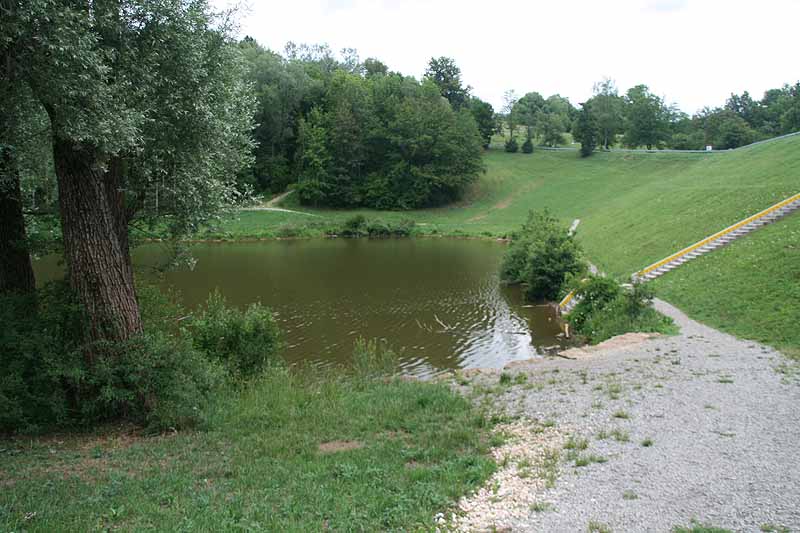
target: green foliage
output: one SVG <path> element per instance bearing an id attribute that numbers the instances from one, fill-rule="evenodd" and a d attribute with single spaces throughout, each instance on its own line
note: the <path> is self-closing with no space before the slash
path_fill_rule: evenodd
<path id="1" fill-rule="evenodd" d="M 484 148 L 488 148 L 492 137 L 496 130 L 496 122 L 494 110 L 491 104 L 473 96 L 469 101 L 469 108 L 478 128 L 483 144 Z"/>
<path id="2" fill-rule="evenodd" d="M 561 292 L 567 278 L 585 272 L 586 266 L 582 260 L 580 247 L 566 229 L 547 210 L 541 212 L 531 211 L 526 222 L 520 231 L 516 233 L 501 266 L 501 281 L 510 284 L 524 284 L 526 299 L 531 300 L 555 300 Z"/>
<path id="3" fill-rule="evenodd" d="M 530 138 L 526 138 L 525 142 L 522 144 L 521 149 L 523 153 L 527 153 L 528 154 L 532 153 L 534 149 L 532 139 Z"/>
<path id="4" fill-rule="evenodd" d="M 396 223 L 390 223 L 379 221 L 369 221 L 366 226 L 366 232 L 370 238 L 401 237 L 408 237 L 413 234 L 415 227 L 415 221 L 408 219 L 402 219 Z"/>
<path id="5" fill-rule="evenodd" d="M 543 113 L 537 123 L 537 129 L 544 145 L 554 147 L 564 143 L 564 135 L 568 122 L 566 121 L 567 114 L 547 113 Z"/>
<path id="6" fill-rule="evenodd" d="M 504 148 L 506 152 L 510 153 L 514 153 L 518 152 L 519 148 L 519 146 L 516 140 L 512 137 L 507 141 L 506 142 Z"/>
<path id="7" fill-rule="evenodd" d="M 633 148 L 644 146 L 649 149 L 658 147 L 668 140 L 671 117 L 671 111 L 665 104 L 661 98 L 651 93 L 648 87 L 644 85 L 638 85 L 628 90 L 625 97 L 625 132 L 623 141 L 626 146 Z"/>
<path id="8" fill-rule="evenodd" d="M 80 402 L 80 420 L 90 423 L 121 418 L 143 425 L 154 431 L 190 427 L 201 421 L 205 414 L 213 392 L 218 391 L 224 382 L 224 371 L 220 365 L 208 360 L 204 354 L 193 347 L 190 339 L 163 331 L 141 333 L 125 343 L 109 347 L 110 353 L 105 357 L 99 358 L 89 367 L 84 369 L 81 379 L 73 385 L 82 392 Z"/>
<path id="9" fill-rule="evenodd" d="M 51 283 L 31 296 L 8 296 L 0 298 L 0 318 L 4 326 L 0 335 L 0 350 L 3 354 L 0 382 L 0 431 L 21 432 L 34 431 L 55 426 L 84 425 L 121 418 L 145 425 L 154 430 L 192 425 L 201 419 L 211 394 L 222 382 L 223 372 L 220 366 L 207 360 L 205 356 L 193 348 L 190 340 L 171 331 L 178 308 L 168 305 L 164 298 L 145 296 L 143 314 L 149 327 L 147 332 L 120 344 L 94 344 L 90 353 L 104 355 L 91 361 L 86 358 L 87 346 L 82 343 L 84 324 L 82 311 L 64 283 Z"/>
<path id="10" fill-rule="evenodd" d="M 514 105 L 514 113 L 520 123 L 526 127 L 527 138 L 531 138 L 536 128 L 538 120 L 541 118 L 545 108 L 545 99 L 537 92 L 530 92 L 519 98 Z"/>
<path id="11" fill-rule="evenodd" d="M 346 237 L 360 237 L 366 235 L 367 220 L 364 216 L 359 214 L 347 219 L 344 223 L 340 232 L 340 235 Z"/>
<path id="12" fill-rule="evenodd" d="M 442 96 L 447 99 L 453 108 L 457 110 L 468 103 L 470 88 L 462 86 L 460 69 L 452 58 L 442 56 L 438 58 L 431 58 L 425 73 L 425 79 L 429 80 L 436 84 L 440 91 Z"/>
<path id="13" fill-rule="evenodd" d="M 470 111 L 466 109 L 457 112 L 439 95 L 437 87 L 431 82 L 423 84 L 397 76 L 360 77 L 340 71 L 333 74 L 325 100 L 300 122 L 298 196 L 304 204 L 344 207 L 363 206 L 382 209 L 405 209 L 445 203 L 459 197 L 467 185 L 473 182 L 482 170 L 480 134 Z"/>
<path id="14" fill-rule="evenodd" d="M 597 145 L 599 130 L 598 122 L 594 115 L 590 103 L 584 103 L 572 132 L 573 138 L 577 141 L 581 143 L 580 153 L 582 157 L 588 157 L 593 153 Z"/>
<path id="15" fill-rule="evenodd" d="M 588 321 L 612 302 L 621 296 L 622 290 L 618 283 L 613 279 L 608 277 L 592 275 L 587 279 L 578 282 L 571 286 L 576 292 L 579 301 L 569 314 L 569 321 L 576 330 L 582 330 Z"/>
<path id="16" fill-rule="evenodd" d="M 62 1 L 33 0 L 15 4 L 0 29 L 0 41 L 7 45 L 8 58 L 22 89 L 29 92 L 36 106 L 36 123 L 45 108 L 50 130 L 44 151 L 54 152 L 53 143 L 74 147 L 73 156 L 83 158 L 87 166 L 105 167 L 120 158 L 121 187 L 133 200 L 126 204 L 139 223 L 165 224 L 173 234 L 181 236 L 212 220 L 240 197 L 234 183 L 240 170 L 251 165 L 251 137 L 254 98 L 245 79 L 241 57 L 224 24 L 205 3 L 125 1 L 99 5 L 90 9 Z"/>
<path id="17" fill-rule="evenodd" d="M 603 148 L 608 149 L 614 144 L 616 135 L 623 130 L 623 111 L 625 102 L 618 94 L 613 80 L 606 78 L 594 86 L 593 96 L 584 104 L 590 106 L 590 113 L 598 128 L 598 142 Z"/>
<path id="18" fill-rule="evenodd" d="M 660 314 L 652 308 L 651 303 L 654 296 L 653 287 L 640 283 L 634 284 L 629 290 L 621 290 L 613 280 L 599 277 L 593 277 L 582 283 L 576 291 L 576 297 L 583 298 L 567 317 L 577 333 L 586 338 L 588 342 L 595 344 L 615 336 L 630 332 L 646 332 L 671 333 L 675 331 L 675 327 L 671 319 Z"/>
<path id="19" fill-rule="evenodd" d="M 188 328 L 195 348 L 205 354 L 209 359 L 223 364 L 234 379 L 245 379 L 255 377 L 276 361 L 278 353 L 281 347 L 280 332 L 270 310 L 257 303 L 249 305 L 244 311 L 226 305 L 225 299 L 219 291 L 215 291 L 209 297 L 204 310 L 193 320 Z"/>

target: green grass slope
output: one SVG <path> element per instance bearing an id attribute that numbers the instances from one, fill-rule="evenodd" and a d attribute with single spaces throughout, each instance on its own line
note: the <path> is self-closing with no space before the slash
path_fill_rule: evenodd
<path id="1" fill-rule="evenodd" d="M 654 281 L 659 295 L 678 306 L 694 318 L 714 327 L 741 337 L 773 345 L 796 358 L 800 358 L 800 214 L 795 213 L 781 222 L 768 226 L 717 251 L 697 259 Z"/>

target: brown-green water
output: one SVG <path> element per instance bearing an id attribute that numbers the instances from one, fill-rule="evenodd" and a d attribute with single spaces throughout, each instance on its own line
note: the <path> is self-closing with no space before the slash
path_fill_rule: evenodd
<path id="1" fill-rule="evenodd" d="M 332 239 L 197 245 L 191 250 L 197 262 L 193 270 L 170 271 L 158 278 L 149 271 L 167 256 L 163 245 L 151 244 L 138 248 L 134 255 L 138 271 L 165 287 L 177 288 L 185 305 L 191 309 L 203 304 L 209 293 L 218 287 L 231 304 L 242 306 L 257 300 L 274 309 L 288 345 L 283 355 L 289 363 L 308 362 L 322 366 L 348 362 L 356 337 L 384 339 L 400 353 L 399 367 L 407 374 L 430 375 L 451 368 L 500 367 L 510 361 L 537 357 L 537 348 L 561 344 L 556 336 L 560 331 L 554 312 L 546 306 L 524 306 L 519 290 L 501 286 L 496 273 L 506 246 L 493 242 L 443 239 L 402 239 L 368 240 Z M 62 275 L 54 258 L 38 261 L 37 271 L 40 281 Z"/>

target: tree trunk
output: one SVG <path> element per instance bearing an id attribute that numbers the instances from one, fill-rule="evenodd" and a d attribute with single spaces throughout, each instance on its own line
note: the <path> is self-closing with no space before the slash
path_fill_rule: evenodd
<path id="1" fill-rule="evenodd" d="M 0 294 L 11 292 L 32 292 L 35 287 L 35 280 L 29 253 L 27 247 L 25 225 L 22 208 L 22 201 L 19 175 L 15 160 L 9 149 L 0 149 L 0 217 Z"/>
<path id="2" fill-rule="evenodd" d="M 65 256 L 68 268 L 69 281 L 84 307 L 89 320 L 88 341 L 123 341 L 142 331 L 142 323 L 136 297 L 127 239 L 127 217 L 125 213 L 123 196 L 120 190 L 120 172 L 116 162 L 111 163 L 108 170 L 99 168 L 94 151 L 60 139 L 54 139 L 54 149 Z M 93 358 L 90 349 L 86 357 Z"/>

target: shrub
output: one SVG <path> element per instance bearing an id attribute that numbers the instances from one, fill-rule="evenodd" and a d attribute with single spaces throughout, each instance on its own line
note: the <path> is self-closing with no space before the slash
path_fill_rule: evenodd
<path id="1" fill-rule="evenodd" d="M 569 314 L 569 321 L 576 330 L 580 330 L 586 322 L 596 313 L 604 308 L 623 293 L 619 285 L 614 279 L 600 276 L 591 276 L 586 280 L 578 282 L 575 289 L 576 297 L 580 300 Z"/>
<path id="2" fill-rule="evenodd" d="M 519 147 L 517 142 L 514 138 L 510 138 L 505 144 L 505 151 L 511 153 L 515 153 L 518 151 Z"/>
<path id="3" fill-rule="evenodd" d="M 372 238 L 390 237 L 392 235 L 392 231 L 391 227 L 387 224 L 383 222 L 379 221 L 370 221 L 366 226 L 366 231 L 369 237 Z"/>
<path id="4" fill-rule="evenodd" d="M 416 225 L 415 220 L 405 218 L 400 220 L 400 222 L 392 228 L 394 236 L 399 236 L 406 237 L 411 236 L 414 232 Z"/>
<path id="5" fill-rule="evenodd" d="M 534 147 L 531 139 L 527 138 L 525 142 L 522 145 L 521 149 L 523 153 L 529 154 L 533 152 L 534 151 Z"/>
<path id="6" fill-rule="evenodd" d="M 90 392 L 80 400 L 80 419 L 86 422 L 92 422 L 120 417 L 144 425 L 153 430 L 193 426 L 200 421 L 213 392 L 223 384 L 225 373 L 220 364 L 207 359 L 204 354 L 193 347 L 190 339 L 162 331 L 155 331 L 140 335 L 124 343 L 109 348 L 109 356 L 99 358 L 85 374 L 77 385 Z"/>
<path id="7" fill-rule="evenodd" d="M 597 277 L 584 287 L 593 301 L 584 304 L 582 300 L 567 317 L 577 333 L 586 338 L 588 342 L 595 344 L 615 336 L 630 332 L 647 332 L 672 333 L 677 329 L 670 318 L 660 314 L 651 305 L 653 294 L 652 288 L 643 284 L 635 284 L 628 290 L 617 289 L 615 295 L 609 285 L 614 281 L 602 282 Z"/>
<path id="8" fill-rule="evenodd" d="M 195 347 L 206 355 L 209 359 L 218 361 L 226 367 L 230 375 L 236 379 L 256 376 L 275 361 L 281 346 L 279 330 L 270 310 L 257 303 L 251 305 L 244 311 L 227 306 L 224 297 L 216 291 L 210 295 L 205 309 L 188 327 Z"/>
<path id="9" fill-rule="evenodd" d="M 30 296 L 5 296 L 0 298 L 0 351 L 3 355 L 0 365 L 0 430 L 16 432 L 35 431 L 45 427 L 90 424 L 106 420 L 122 418 L 156 429 L 191 425 L 198 422 L 212 390 L 221 383 L 222 371 L 219 365 L 208 361 L 203 354 L 194 349 L 189 340 L 177 334 L 176 318 L 181 310 L 154 289 L 140 289 L 143 320 L 147 332 L 124 343 L 87 345 L 82 342 L 85 326 L 82 310 L 64 282 L 49 284 Z M 84 354 L 88 348 L 103 355 L 89 362 Z"/>
<path id="10" fill-rule="evenodd" d="M 367 235 L 367 221 L 365 217 L 359 214 L 347 219 L 344 223 L 339 233 L 342 237 L 361 237 Z"/>
<path id="11" fill-rule="evenodd" d="M 558 221 L 546 211 L 540 212 L 531 211 L 526 222 L 518 233 L 513 236 L 511 245 L 504 258 L 501 268 L 501 281 L 510 284 L 525 284 L 525 295 L 528 300 L 555 300 L 561 292 L 567 278 L 585 272 L 586 266 L 581 257 L 580 247 L 565 227 L 561 226 Z"/>

